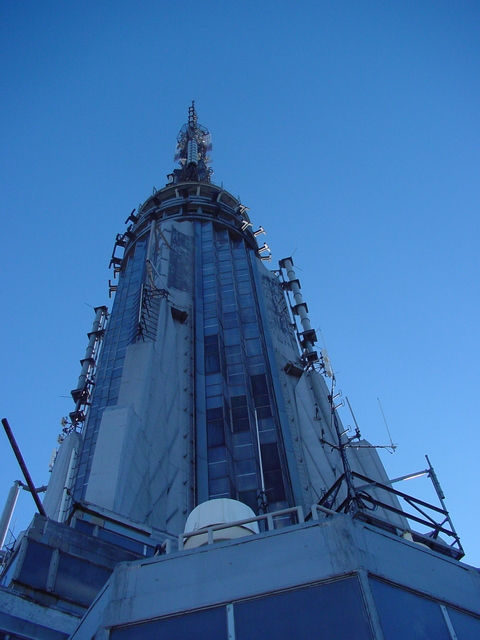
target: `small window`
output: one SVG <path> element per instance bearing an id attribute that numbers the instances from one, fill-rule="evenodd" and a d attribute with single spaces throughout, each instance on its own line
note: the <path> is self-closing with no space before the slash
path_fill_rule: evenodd
<path id="1" fill-rule="evenodd" d="M 402 589 L 387 584 L 379 580 L 371 579 L 370 581 L 380 620 L 381 626 L 385 636 L 389 640 L 429 640 L 452 640 L 446 625 L 439 604 L 431 600 L 421 597 Z"/>

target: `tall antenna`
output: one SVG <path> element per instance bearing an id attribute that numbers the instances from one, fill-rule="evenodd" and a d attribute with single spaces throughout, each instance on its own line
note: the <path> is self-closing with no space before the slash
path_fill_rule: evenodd
<path id="1" fill-rule="evenodd" d="M 175 161 L 179 162 L 182 168 L 174 170 L 172 175 L 174 183 L 190 181 L 206 181 L 210 182 L 210 177 L 214 171 L 208 167 L 210 160 L 206 153 L 212 149 L 210 132 L 206 128 L 198 123 L 198 119 L 194 101 L 192 103 L 188 110 L 188 122 L 181 129 L 177 137 L 177 144 L 175 156 Z"/>
<path id="2" fill-rule="evenodd" d="M 377 398 L 377 399 L 382 415 L 385 425 L 390 441 L 390 448 L 392 449 L 392 453 L 394 453 L 397 447 L 393 442 L 389 429 L 383 410 L 382 406 L 378 397 Z"/>

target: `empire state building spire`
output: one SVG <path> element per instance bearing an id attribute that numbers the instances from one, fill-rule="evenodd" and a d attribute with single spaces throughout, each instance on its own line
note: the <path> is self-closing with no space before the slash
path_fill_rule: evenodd
<path id="1" fill-rule="evenodd" d="M 188 121 L 181 129 L 177 137 L 177 146 L 174 160 L 180 162 L 181 168 L 173 171 L 173 183 L 192 181 L 210 182 L 210 177 L 213 171 L 208 165 L 210 162 L 207 152 L 212 148 L 210 133 L 205 127 L 199 124 L 193 100 L 192 104 L 189 108 Z"/>

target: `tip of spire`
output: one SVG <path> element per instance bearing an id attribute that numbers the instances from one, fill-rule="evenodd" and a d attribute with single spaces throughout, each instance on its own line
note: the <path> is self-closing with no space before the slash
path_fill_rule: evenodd
<path id="1" fill-rule="evenodd" d="M 188 110 L 188 123 L 189 127 L 195 129 L 197 125 L 197 121 L 198 119 L 197 114 L 195 108 L 195 102 L 196 101 L 192 100 L 192 103 Z"/>
<path id="2" fill-rule="evenodd" d="M 175 182 L 188 181 L 210 181 L 210 177 L 213 172 L 208 166 L 210 159 L 206 153 L 212 148 L 211 141 L 211 137 L 207 129 L 198 123 L 198 119 L 194 99 L 191 104 L 188 110 L 188 121 L 181 129 L 177 137 L 177 146 L 174 160 L 180 163 L 182 169 L 176 169 L 173 173 Z"/>

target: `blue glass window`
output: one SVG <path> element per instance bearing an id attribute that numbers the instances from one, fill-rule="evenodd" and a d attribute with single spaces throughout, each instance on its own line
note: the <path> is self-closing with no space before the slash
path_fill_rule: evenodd
<path id="1" fill-rule="evenodd" d="M 84 497 L 86 484 L 88 480 L 96 442 L 96 438 L 92 438 L 92 434 L 98 432 L 103 413 L 106 406 L 113 406 L 117 404 L 127 345 L 134 341 L 137 337 L 141 286 L 144 278 L 147 241 L 146 236 L 136 242 L 133 254 L 126 258 L 124 270 L 119 275 L 118 288 L 104 341 L 97 366 L 96 383 L 92 396 L 92 407 L 87 417 L 87 421 L 84 428 L 84 443 L 80 459 L 79 470 L 74 490 L 74 500 L 78 500 Z"/>
<path id="2" fill-rule="evenodd" d="M 46 589 L 46 585 L 48 577 L 50 563 L 53 551 L 51 547 L 38 543 L 29 539 L 27 543 L 27 547 L 21 570 L 17 580 L 25 583 L 32 587 L 36 587 L 42 589 Z"/>
<path id="3" fill-rule="evenodd" d="M 211 496 L 222 496 L 229 497 L 229 483 L 228 478 L 225 477 L 223 478 L 209 480 L 209 492 Z"/>
<path id="4" fill-rule="evenodd" d="M 110 633 L 111 640 L 158 640 L 184 640 L 188 639 L 203 640 L 227 640 L 227 623 L 225 606 L 165 619 L 150 621 L 122 628 L 112 629 Z"/>
<path id="5" fill-rule="evenodd" d="M 458 640 L 471 640 L 475 638 L 480 638 L 480 618 L 479 618 L 448 608 L 447 611 L 457 636 Z"/>
<path id="6" fill-rule="evenodd" d="M 378 612 L 382 629 L 386 640 L 438 640 L 452 640 L 438 603 L 404 590 L 387 584 L 379 580 L 371 579 L 370 581 Z"/>
<path id="7" fill-rule="evenodd" d="M 272 471 L 265 471 L 264 474 L 265 489 L 267 494 L 269 503 L 284 501 L 286 497 L 283 479 L 281 470 L 276 470 Z"/>
<path id="8" fill-rule="evenodd" d="M 330 583 L 274 595 L 234 604 L 235 630 L 236 640 L 252 640 L 252 638 L 271 638 L 277 640 L 337 640 L 341 638 L 350 638 L 354 640 L 373 640 L 359 585 L 356 577 Z M 407 634 L 403 640 L 410 638 Z"/>
<path id="9" fill-rule="evenodd" d="M 207 423 L 207 441 L 209 447 L 217 447 L 225 444 L 224 424 L 223 420 L 216 420 Z"/>
<path id="10" fill-rule="evenodd" d="M 274 394 L 269 389 L 269 369 L 265 341 L 260 331 L 261 316 L 255 292 L 252 269 L 252 260 L 256 260 L 255 253 L 243 240 L 231 237 L 227 230 L 218 228 L 211 222 L 202 222 L 197 266 L 203 270 L 203 281 L 199 291 L 204 301 L 204 308 L 202 338 L 204 342 L 204 373 L 206 378 L 197 388 L 204 386 L 207 411 L 206 430 L 207 457 L 209 464 L 210 497 L 230 494 L 256 504 L 256 493 L 259 489 L 256 469 L 258 465 L 258 449 L 252 443 L 251 435 L 256 429 L 253 415 L 256 407 L 258 421 L 269 419 L 271 423 L 263 426 L 262 444 L 267 445 L 267 470 L 271 482 L 280 482 L 279 487 L 271 489 L 270 499 L 278 502 L 285 499 L 285 484 L 286 470 L 280 466 L 286 462 L 279 454 L 277 432 L 280 427 Z M 232 453 L 235 462 L 214 466 L 213 451 L 224 449 Z M 241 443 L 237 442 L 237 436 L 247 436 L 249 440 Z M 219 484 L 220 480 L 228 481 L 228 486 Z M 253 377 L 251 390 L 248 374 Z M 217 462 L 226 463 L 225 456 Z M 211 380 L 212 374 L 217 375 L 215 381 Z M 211 414 L 215 410 L 219 415 Z M 225 478 L 219 477 L 224 472 Z"/>
<path id="11" fill-rule="evenodd" d="M 84 604 L 89 605 L 98 594 L 99 591 L 111 575 L 111 571 L 82 559 L 75 556 L 60 553 L 58 567 L 55 582 L 54 591 L 62 596 Z"/>

